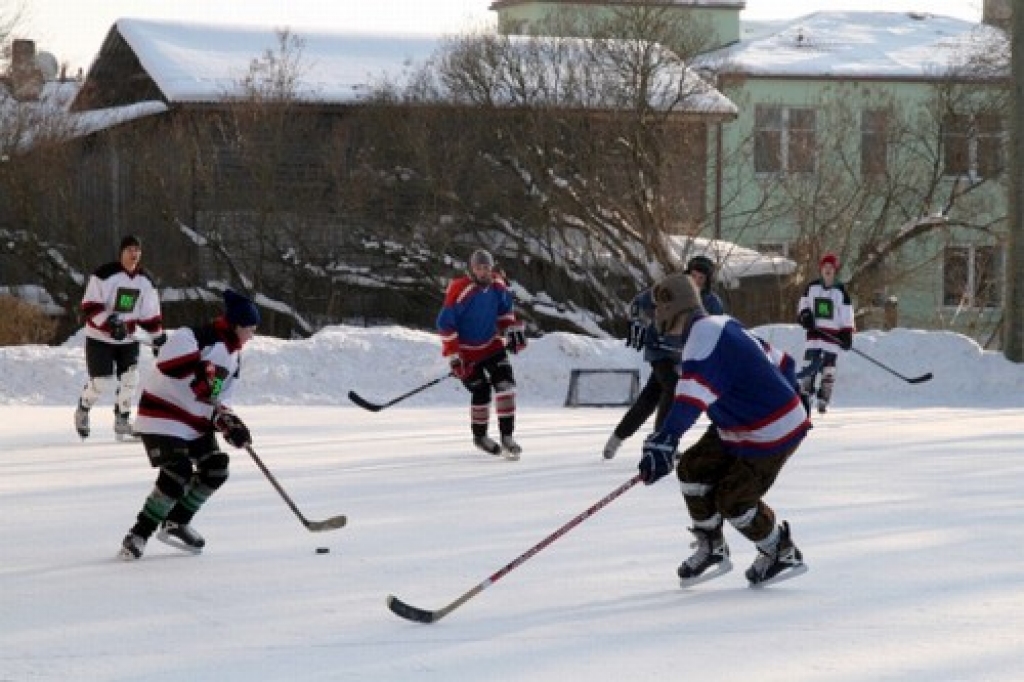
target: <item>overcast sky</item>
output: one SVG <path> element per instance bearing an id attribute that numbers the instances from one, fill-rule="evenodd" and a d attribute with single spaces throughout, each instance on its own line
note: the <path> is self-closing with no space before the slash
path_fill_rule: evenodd
<path id="1" fill-rule="evenodd" d="M 310 26 L 378 31 L 382 30 L 420 32 L 458 32 L 492 20 L 495 14 L 489 10 L 492 0 L 335 0 L 328 2 L 320 0 L 174 0 L 77 0 L 0 0 L 0 8 L 24 4 L 26 17 L 21 33 L 37 40 L 38 49 L 52 52 L 61 63 L 68 63 L 72 73 L 79 68 L 88 68 L 111 25 L 119 17 L 173 18 L 215 22 L 245 22 L 297 27 Z M 982 0 L 787 0 L 748 0 L 743 19 L 765 19 L 794 17 L 820 10 L 910 10 L 927 11 L 975 21 L 980 20 Z"/>

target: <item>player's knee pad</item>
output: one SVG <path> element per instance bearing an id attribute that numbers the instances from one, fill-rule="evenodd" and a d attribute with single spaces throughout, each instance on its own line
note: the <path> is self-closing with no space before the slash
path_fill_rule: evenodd
<path id="1" fill-rule="evenodd" d="M 471 403 L 475 405 L 490 404 L 492 393 L 492 389 L 489 383 L 485 379 L 481 378 L 479 382 L 475 382 L 471 388 L 468 383 L 466 387 L 471 389 Z"/>
<path id="2" fill-rule="evenodd" d="M 228 479 L 230 458 L 228 454 L 218 450 L 208 453 L 197 460 L 197 469 L 196 478 L 203 485 L 212 490 L 219 488 Z"/>
<path id="3" fill-rule="evenodd" d="M 84 386 L 83 391 L 80 397 L 80 401 L 85 408 L 91 408 L 98 400 L 104 392 L 115 386 L 115 378 L 112 376 L 103 376 L 101 377 L 91 377 Z"/>
<path id="4" fill-rule="evenodd" d="M 116 397 L 118 407 L 120 412 L 124 413 L 129 411 L 134 400 L 139 381 L 139 373 L 137 365 L 132 365 L 119 376 Z"/>

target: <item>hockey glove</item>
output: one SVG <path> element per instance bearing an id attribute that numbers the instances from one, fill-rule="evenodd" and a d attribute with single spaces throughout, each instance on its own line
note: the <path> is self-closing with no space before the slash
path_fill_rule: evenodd
<path id="1" fill-rule="evenodd" d="M 116 341 L 122 341 L 126 339 L 129 333 L 128 326 L 118 315 L 114 314 L 109 316 L 107 322 L 109 329 L 109 333 L 112 339 Z"/>
<path id="2" fill-rule="evenodd" d="M 815 329 L 815 321 L 813 313 L 808 308 L 800 311 L 798 318 L 799 323 L 804 329 L 809 331 Z"/>
<path id="3" fill-rule="evenodd" d="M 214 410 L 213 419 L 213 425 L 222 435 L 228 443 L 237 448 L 242 448 L 251 443 L 251 436 L 248 429 L 242 420 L 226 407 L 219 406 Z"/>
<path id="4" fill-rule="evenodd" d="M 852 347 L 852 332 L 849 330 L 842 330 L 835 336 L 839 342 L 840 348 L 845 351 L 849 351 Z"/>
<path id="5" fill-rule="evenodd" d="M 160 348 L 165 344 L 167 340 L 167 336 L 166 332 L 161 332 L 160 334 L 153 338 L 151 342 L 152 346 L 152 351 L 155 358 L 159 353 Z"/>
<path id="6" fill-rule="evenodd" d="M 506 350 L 510 353 L 515 354 L 527 346 L 527 339 L 523 325 L 517 324 L 506 329 Z"/>
<path id="7" fill-rule="evenodd" d="M 466 363 L 457 355 L 450 357 L 450 366 L 451 372 L 457 379 L 464 380 L 469 377 L 472 372 L 472 366 Z"/>
<path id="8" fill-rule="evenodd" d="M 216 367 L 213 362 L 203 361 L 198 364 L 195 374 L 195 377 L 190 384 L 193 393 L 197 399 L 203 402 L 213 402 L 219 397 L 223 387 L 222 380 L 217 376 Z"/>
<path id="9" fill-rule="evenodd" d="M 627 347 L 633 348 L 637 350 L 642 350 L 646 339 L 647 327 L 641 320 L 631 320 L 630 327 L 626 342 Z"/>
<path id="10" fill-rule="evenodd" d="M 669 473 L 673 467 L 673 459 L 679 438 L 668 433 L 659 432 L 649 435 L 643 444 L 642 455 L 638 468 L 642 479 L 646 485 L 651 485 Z"/>

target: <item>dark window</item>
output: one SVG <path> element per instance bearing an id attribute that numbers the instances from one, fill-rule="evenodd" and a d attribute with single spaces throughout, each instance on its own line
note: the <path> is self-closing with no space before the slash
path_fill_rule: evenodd
<path id="1" fill-rule="evenodd" d="M 998 176 L 1004 168 L 1003 152 L 1004 136 L 1001 119 L 994 115 L 950 115 L 945 118 L 943 125 L 943 144 L 944 150 L 943 167 L 946 175 L 962 176 L 966 175 L 972 178 L 990 178 Z"/>
<path id="2" fill-rule="evenodd" d="M 876 109 L 862 111 L 861 125 L 861 172 L 864 177 L 877 177 L 885 174 L 887 170 L 889 114 L 888 110 Z"/>
<path id="3" fill-rule="evenodd" d="M 777 173 L 788 172 L 813 173 L 816 165 L 816 110 L 805 108 L 790 108 L 778 106 L 758 105 L 755 110 L 754 164 L 756 173 Z"/>

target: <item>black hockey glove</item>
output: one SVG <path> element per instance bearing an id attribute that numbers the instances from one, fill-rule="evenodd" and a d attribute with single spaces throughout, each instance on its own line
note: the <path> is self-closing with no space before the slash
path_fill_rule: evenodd
<path id="1" fill-rule="evenodd" d="M 107 323 L 109 327 L 109 333 L 112 339 L 116 341 L 122 341 L 126 339 L 129 333 L 128 326 L 118 315 L 113 314 L 108 317 Z"/>
<path id="2" fill-rule="evenodd" d="M 459 355 L 454 355 L 449 359 L 451 372 L 455 377 L 463 381 L 469 377 L 473 369 L 472 365 L 465 363 Z"/>
<path id="3" fill-rule="evenodd" d="M 159 353 L 160 348 L 165 344 L 167 340 L 167 336 L 166 332 L 161 332 L 160 334 L 153 338 L 151 342 L 152 346 L 152 351 L 155 358 Z"/>
<path id="4" fill-rule="evenodd" d="M 642 350 L 646 339 L 647 327 L 641 320 L 635 319 L 630 322 L 630 327 L 626 341 L 626 345 L 637 350 Z"/>
<path id="5" fill-rule="evenodd" d="M 251 443 L 251 436 L 249 430 L 241 419 L 225 407 L 218 406 L 214 411 L 213 420 L 213 425 L 222 435 L 228 443 L 237 448 L 242 448 Z"/>
<path id="6" fill-rule="evenodd" d="M 673 467 L 673 459 L 678 443 L 679 437 L 666 433 L 659 432 L 649 435 L 643 444 L 642 455 L 638 468 L 642 479 L 647 486 L 656 482 L 669 473 Z"/>
<path id="7" fill-rule="evenodd" d="M 808 308 L 800 311 L 798 318 L 799 324 L 806 330 L 810 331 L 815 329 L 815 321 L 813 313 Z"/>
<path id="8" fill-rule="evenodd" d="M 852 347 L 852 332 L 849 330 L 842 330 L 835 336 L 839 342 L 840 348 L 845 351 L 849 351 Z"/>
<path id="9" fill-rule="evenodd" d="M 506 350 L 514 355 L 527 346 L 527 339 L 523 325 L 517 324 L 506 329 Z"/>

